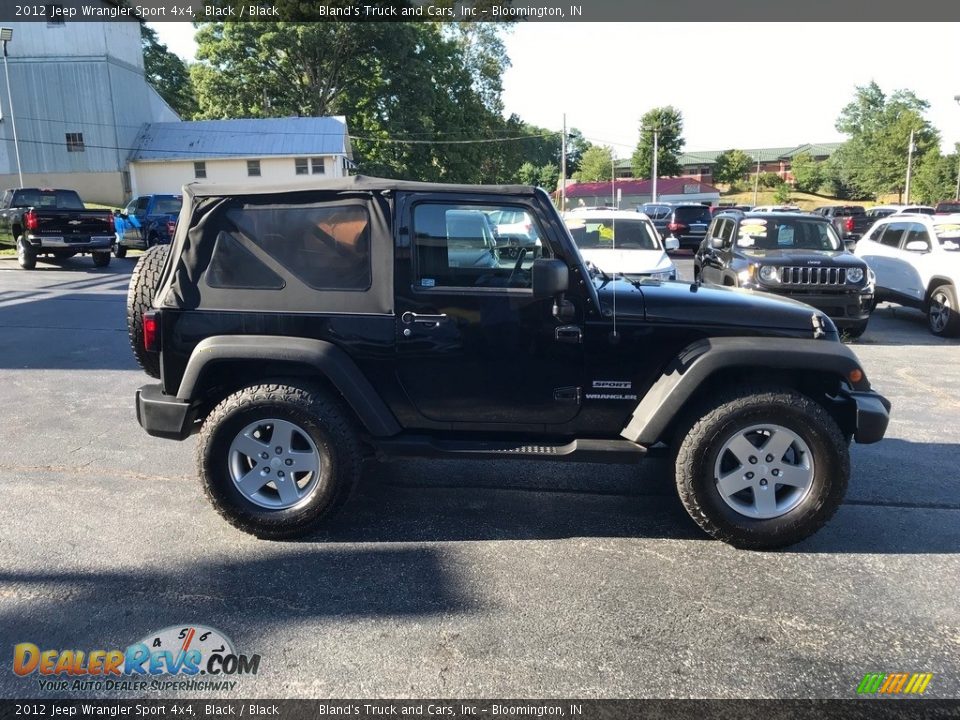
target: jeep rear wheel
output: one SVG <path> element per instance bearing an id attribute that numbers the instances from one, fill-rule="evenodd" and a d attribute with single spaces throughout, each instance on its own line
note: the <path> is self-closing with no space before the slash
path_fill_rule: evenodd
<path id="1" fill-rule="evenodd" d="M 812 535 L 836 512 L 845 494 L 849 475 L 849 456 L 846 441 L 835 421 L 820 405 L 800 393 L 785 389 L 753 389 L 730 394 L 709 407 L 692 425 L 681 443 L 676 460 L 677 483 L 681 500 L 694 521 L 710 535 L 740 548 L 771 549 L 794 544 Z"/>
<path id="2" fill-rule="evenodd" d="M 115 241 L 112 247 L 113 254 L 116 258 L 121 259 L 125 258 L 127 254 L 127 248 L 119 243 L 120 242 Z"/>
<path id="3" fill-rule="evenodd" d="M 241 530 L 265 539 L 287 539 L 301 537 L 314 531 L 344 503 L 358 479 L 362 462 L 359 442 L 353 427 L 340 405 L 318 390 L 286 385 L 261 385 L 246 388 L 228 397 L 215 408 L 203 425 L 197 448 L 197 466 L 205 491 L 217 511 L 230 523 Z"/>
<path id="4" fill-rule="evenodd" d="M 92 253 L 92 257 L 94 266 L 100 268 L 109 266 L 111 260 L 111 256 L 109 250 L 104 252 L 96 252 Z"/>
<path id="5" fill-rule="evenodd" d="M 155 293 L 159 284 L 161 274 L 169 253 L 169 246 L 164 245 L 151 248 L 142 255 L 132 272 L 127 297 L 127 320 L 129 341 L 135 357 L 141 368 L 151 377 L 160 378 L 160 359 L 157 353 L 147 352 L 144 346 L 143 329 L 143 313 L 151 309 Z"/>
<path id="6" fill-rule="evenodd" d="M 956 289 L 952 285 L 943 284 L 934 288 L 931 292 L 927 307 L 928 324 L 931 332 L 936 335 L 943 337 L 955 337 L 960 335 L 960 309 L 958 305 Z"/>

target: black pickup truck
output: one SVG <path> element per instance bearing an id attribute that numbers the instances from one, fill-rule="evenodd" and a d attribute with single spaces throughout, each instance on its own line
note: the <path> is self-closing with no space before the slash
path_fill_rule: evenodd
<path id="1" fill-rule="evenodd" d="M 113 214 L 105 210 L 87 210 L 76 191 L 58 189 L 20 188 L 6 190 L 0 200 L 0 246 L 6 245 L 16 247 L 20 268 L 34 269 L 38 255 L 45 255 L 60 259 L 71 257 L 79 253 L 91 253 L 95 267 L 106 267 L 110 261 L 110 250 L 115 238 Z"/>
<path id="2" fill-rule="evenodd" d="M 295 538 L 319 529 L 347 499 L 366 457 L 417 456 L 450 458 L 639 463 L 647 454 L 672 454 L 680 499 L 696 523 L 712 536 L 746 548 L 773 548 L 800 541 L 826 522 L 843 500 L 850 469 L 849 442 L 874 443 L 884 436 L 891 404 L 872 389 L 863 369 L 828 317 L 807 305 L 763 293 L 609 274 L 587 265 L 546 192 L 533 187 L 443 185 L 357 176 L 293 186 L 187 185 L 173 244 L 150 247 L 132 273 L 127 312 L 132 351 L 156 383 L 142 386 L 136 396 L 137 419 L 150 435 L 182 440 L 197 432 L 196 457 L 204 489 L 216 509 L 233 525 L 264 538 Z M 529 227 L 541 250 L 503 259 L 492 244 L 487 218 L 508 214 Z"/>
<path id="3" fill-rule="evenodd" d="M 830 220 L 842 240 L 849 245 L 853 244 L 863 236 L 873 223 L 875 219 L 867 214 L 862 206 L 843 205 L 845 206 L 826 206 L 817 208 L 813 211 Z"/>

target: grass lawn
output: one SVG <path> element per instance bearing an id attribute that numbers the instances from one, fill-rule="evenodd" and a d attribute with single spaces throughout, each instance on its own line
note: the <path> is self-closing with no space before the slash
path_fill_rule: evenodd
<path id="1" fill-rule="evenodd" d="M 790 195 L 790 203 L 798 206 L 804 210 L 811 210 L 817 207 L 832 205 L 858 205 L 866 208 L 883 204 L 898 203 L 898 196 L 894 194 L 880 197 L 877 201 L 864 201 L 841 199 L 823 195 L 792 191 Z M 721 202 L 749 205 L 777 205 L 782 204 L 774 200 L 775 190 L 769 189 L 760 189 L 755 203 L 752 189 L 743 192 L 731 193 L 727 191 L 721 191 Z"/>

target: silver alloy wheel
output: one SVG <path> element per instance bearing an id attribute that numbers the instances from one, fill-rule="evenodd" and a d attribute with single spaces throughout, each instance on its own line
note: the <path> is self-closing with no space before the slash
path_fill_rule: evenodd
<path id="1" fill-rule="evenodd" d="M 286 510 L 305 502 L 318 485 L 321 465 L 320 455 L 313 440 L 305 430 L 290 421 L 275 419 L 262 419 L 248 425 L 233 439 L 228 452 L 228 465 L 230 476 L 239 492 L 252 503 L 271 510 Z"/>
<path id="2" fill-rule="evenodd" d="M 729 507 L 744 516 L 757 519 L 768 519 L 782 516 L 797 507 L 808 495 L 812 486 L 815 471 L 813 455 L 804 440 L 793 431 L 775 424 L 761 424 L 739 430 L 726 440 L 719 453 L 714 467 L 714 479 L 720 496 Z"/>
<path id="3" fill-rule="evenodd" d="M 950 299 L 945 291 L 939 290 L 932 295 L 930 302 L 928 312 L 929 323 L 932 330 L 936 333 L 940 333 L 944 331 L 948 325 L 952 309 L 950 306 Z"/>

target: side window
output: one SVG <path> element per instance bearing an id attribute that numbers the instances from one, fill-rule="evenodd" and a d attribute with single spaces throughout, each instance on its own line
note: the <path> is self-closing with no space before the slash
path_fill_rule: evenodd
<path id="1" fill-rule="evenodd" d="M 882 224 L 878 224 L 871 230 L 867 234 L 864 239 L 876 242 L 879 242 L 886 225 Z"/>
<path id="2" fill-rule="evenodd" d="M 931 247 L 929 234 L 925 226 L 921 223 L 911 223 L 907 231 L 903 234 L 902 245 L 902 249 L 906 250 L 911 243 L 921 243 L 925 246 L 922 250 L 918 247 L 917 249 L 909 248 L 912 252 L 929 252 Z"/>
<path id="3" fill-rule="evenodd" d="M 124 209 L 124 214 L 129 215 L 135 215 L 137 206 L 137 199 L 132 199 Z"/>
<path id="4" fill-rule="evenodd" d="M 735 221 L 729 219 L 725 220 L 720 232 L 720 237 L 723 242 L 723 248 L 728 249 L 732 246 L 734 230 L 736 223 Z"/>
<path id="5" fill-rule="evenodd" d="M 144 196 L 144 197 L 137 198 L 134 213 L 139 217 L 144 216 L 147 214 L 149 203 L 149 197 Z"/>
<path id="6" fill-rule="evenodd" d="M 529 211 L 518 207 L 443 204 L 426 202 L 415 205 L 413 213 L 415 268 L 414 286 L 422 289 L 446 287 L 488 289 L 493 288 L 530 288 L 532 263 L 542 252 L 543 246 L 537 224 Z"/>
<path id="7" fill-rule="evenodd" d="M 370 246 L 370 220 L 366 207 L 356 204 L 338 205 L 249 205 L 228 209 L 224 228 L 218 236 L 206 281 L 214 287 L 235 287 L 228 282 L 237 282 L 236 287 L 283 287 L 272 277 L 275 273 L 265 273 L 263 282 L 251 286 L 249 276 L 235 277 L 228 269 L 241 257 L 240 252 L 254 256 L 252 260 L 239 260 L 249 268 L 254 267 L 258 273 L 268 269 L 268 264 L 262 257 L 264 253 L 301 281 L 317 290 L 368 290 L 372 281 Z"/>
<path id="8" fill-rule="evenodd" d="M 895 248 L 899 248 L 904 234 L 912 223 L 899 222 L 895 222 L 887 225 L 885 230 L 879 241 L 884 245 Z"/>

